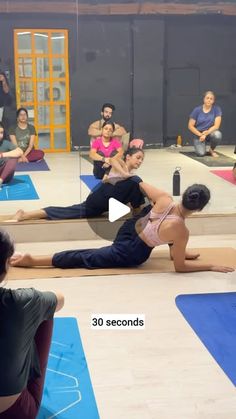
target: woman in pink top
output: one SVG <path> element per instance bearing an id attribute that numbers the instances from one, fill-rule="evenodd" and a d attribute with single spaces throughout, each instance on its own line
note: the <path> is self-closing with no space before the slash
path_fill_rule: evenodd
<path id="1" fill-rule="evenodd" d="M 105 174 L 108 173 L 111 167 L 110 162 L 110 157 L 121 158 L 123 154 L 122 144 L 118 138 L 112 137 L 113 133 L 115 129 L 115 125 L 110 121 L 105 121 L 102 127 L 102 136 L 97 138 L 92 142 L 89 156 L 94 162 L 94 167 L 93 172 L 94 176 L 98 179 L 102 179 Z"/>
<path id="2" fill-rule="evenodd" d="M 153 207 L 149 206 L 144 208 L 141 214 L 126 221 L 119 230 L 115 239 L 112 245 L 96 249 L 70 250 L 61 252 L 48 256 L 33 256 L 29 254 L 13 256 L 10 263 L 14 266 L 21 266 L 25 267 L 36 266 L 52 266 L 60 268 L 78 268 L 82 267 L 88 269 L 138 266 L 146 261 L 149 257 L 154 247 L 164 244 L 170 244 L 170 255 L 173 260 L 176 272 L 214 271 L 223 272 L 233 272 L 234 268 L 210 264 L 204 264 L 196 260 L 200 256 L 186 250 L 189 236 L 189 232 L 185 225 L 185 218 L 189 216 L 194 212 L 201 211 L 208 202 L 210 198 L 210 192 L 205 185 L 195 184 L 186 189 L 183 195 L 181 203 L 175 204 L 171 196 L 167 193 L 143 182 L 139 182 L 140 187 L 154 204 Z"/>

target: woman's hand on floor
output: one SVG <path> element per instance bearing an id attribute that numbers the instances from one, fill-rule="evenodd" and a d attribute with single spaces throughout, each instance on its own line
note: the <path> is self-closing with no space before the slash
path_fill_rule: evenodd
<path id="1" fill-rule="evenodd" d="M 235 271 L 236 270 L 232 267 L 221 266 L 213 265 L 211 269 L 211 271 L 226 273 Z"/>

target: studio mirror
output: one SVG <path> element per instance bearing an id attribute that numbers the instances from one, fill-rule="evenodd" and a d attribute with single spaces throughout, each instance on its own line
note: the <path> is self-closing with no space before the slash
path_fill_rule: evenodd
<path id="1" fill-rule="evenodd" d="M 35 148 L 45 152 L 44 158 L 34 169 L 20 168 L 15 173 L 16 185 L 1 198 L 0 215 L 13 214 L 20 208 L 32 210 L 52 205 L 66 206 L 83 201 L 93 185 L 93 166 L 88 156 L 90 146 L 89 125 L 93 122 L 101 119 L 101 108 L 104 103 L 109 102 L 115 105 L 112 121 L 124 126 L 131 139 L 143 138 L 147 152 L 140 174 L 148 181 L 172 192 L 172 175 L 176 165 L 182 165 L 183 186 L 188 183 L 188 172 L 196 173 L 196 180 L 204 178 L 204 167 L 188 160 L 178 163 L 168 147 L 176 144 L 177 138 L 181 137 L 182 145 L 192 145 L 192 136 L 188 129 L 188 120 L 191 110 L 202 103 L 202 93 L 209 89 L 216 92 L 218 105 L 223 109 L 222 129 L 223 133 L 222 146 L 229 147 L 224 150 L 233 162 L 235 145 L 234 124 L 234 111 L 236 107 L 235 80 L 236 59 L 234 39 L 236 35 L 236 11 L 232 5 L 231 16 L 227 15 L 227 9 L 223 7 L 221 15 L 212 15 L 206 11 L 199 12 L 199 5 L 195 2 L 190 6 L 184 2 L 185 12 L 181 13 L 183 6 L 179 0 L 174 5 L 167 2 L 164 12 L 161 1 L 146 2 L 102 0 L 98 1 L 52 0 L 41 5 L 35 0 L 28 0 L 19 4 L 17 0 L 12 0 L 10 10 L 7 1 L 0 1 L 0 26 L 2 35 L 0 41 L 0 69 L 6 76 L 10 91 L 9 100 L 0 104 L 0 116 L 7 132 L 16 122 L 16 109 L 24 106 L 28 112 L 28 122 L 36 129 Z M 209 212 L 231 212 L 235 210 L 232 198 L 234 191 L 223 200 L 214 197 Z M 213 180 L 212 187 L 219 191 L 220 185 Z M 32 192 L 21 195 L 24 188 Z"/>

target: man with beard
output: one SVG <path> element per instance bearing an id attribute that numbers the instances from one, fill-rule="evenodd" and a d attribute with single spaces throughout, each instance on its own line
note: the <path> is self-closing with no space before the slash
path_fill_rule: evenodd
<path id="1" fill-rule="evenodd" d="M 115 111 L 115 107 L 113 104 L 109 103 L 104 103 L 101 110 L 101 119 L 91 123 L 88 129 L 88 134 L 91 138 L 91 142 L 92 141 L 98 137 L 100 137 L 102 133 L 102 128 L 103 124 L 111 119 L 114 111 Z M 115 131 L 114 131 L 112 136 L 121 138 L 123 135 L 127 134 L 125 128 L 115 123 Z"/>

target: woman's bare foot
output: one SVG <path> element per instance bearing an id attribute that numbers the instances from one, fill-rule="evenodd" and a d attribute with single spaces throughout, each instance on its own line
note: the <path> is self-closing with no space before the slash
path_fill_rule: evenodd
<path id="1" fill-rule="evenodd" d="M 4 221 L 7 222 L 14 222 L 30 220 L 46 219 L 47 217 L 47 213 L 42 209 L 38 210 L 28 211 L 27 212 L 21 209 L 20 209 L 11 217 L 12 218 Z"/>
<path id="2" fill-rule="evenodd" d="M 209 150 L 209 154 L 210 153 L 212 157 L 216 158 L 220 157 L 219 156 L 215 151 L 210 148 Z"/>
<path id="3" fill-rule="evenodd" d="M 33 266 L 33 259 L 31 255 L 26 253 L 27 254 L 19 254 L 15 253 L 10 259 L 10 265 L 14 267 L 29 267 Z"/>
<path id="4" fill-rule="evenodd" d="M 23 254 L 19 253 L 15 253 L 10 259 L 10 266 L 15 267 L 53 267 L 52 263 L 53 255 L 41 256 L 32 256 L 31 254 L 27 253 Z"/>
<path id="5" fill-rule="evenodd" d="M 25 214 L 24 210 L 21 209 L 19 210 L 12 216 L 11 220 L 16 221 L 22 221 L 24 220 L 24 216 Z"/>

